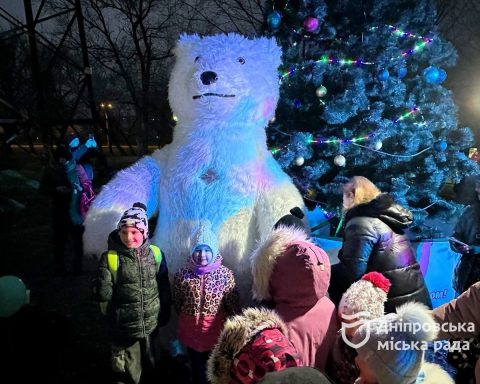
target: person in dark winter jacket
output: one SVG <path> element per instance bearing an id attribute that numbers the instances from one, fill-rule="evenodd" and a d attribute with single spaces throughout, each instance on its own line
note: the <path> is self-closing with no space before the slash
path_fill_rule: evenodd
<path id="1" fill-rule="evenodd" d="M 424 304 L 431 308 L 431 299 L 413 249 L 405 233 L 406 228 L 412 223 L 413 216 L 409 211 L 394 202 L 393 198 L 389 195 L 380 191 L 371 181 L 364 177 L 356 176 L 343 186 L 343 205 L 345 210 L 343 244 L 338 256 L 341 263 L 332 266 L 332 276 L 329 293 L 333 301 L 338 303 L 344 291 L 354 282 L 360 279 L 363 274 L 373 271 L 380 272 L 391 281 L 391 286 L 385 308 L 387 313 L 394 312 L 396 306 L 409 301 L 416 301 Z"/>
<path id="2" fill-rule="evenodd" d="M 464 292 L 473 284 L 480 281 L 480 176 L 475 181 L 475 185 L 476 201 L 464 211 L 458 220 L 454 228 L 454 232 L 452 237 L 465 244 L 452 241 L 449 242 L 452 250 L 461 254 L 460 259 L 455 269 L 453 284 L 453 288 L 455 289 L 457 296 Z"/>
<path id="3" fill-rule="evenodd" d="M 228 318 L 223 330 L 207 364 L 208 369 L 207 373 L 210 384 L 256 384 L 269 372 L 281 371 L 290 367 L 301 366 L 301 361 L 294 347 L 288 338 L 288 331 L 286 326 L 274 311 L 265 309 L 247 308 L 241 314 Z"/>
<path id="4" fill-rule="evenodd" d="M 152 343 L 157 327 L 167 324 L 170 315 L 171 295 L 165 256 L 160 250 L 156 256 L 148 238 L 148 224 L 145 205 L 136 202 L 133 207 L 124 212 L 115 231 L 110 234 L 108 241 L 108 251 L 102 255 L 93 288 L 94 298 L 102 304 L 107 304 L 107 313 L 113 331 L 112 352 L 112 368 L 117 383 L 139 383 L 142 376 L 153 374 L 155 363 Z"/>

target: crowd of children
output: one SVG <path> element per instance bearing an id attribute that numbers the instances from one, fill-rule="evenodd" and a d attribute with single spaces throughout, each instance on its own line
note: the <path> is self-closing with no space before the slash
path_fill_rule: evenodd
<path id="1" fill-rule="evenodd" d="M 393 286 L 404 281 L 399 269 L 394 275 L 367 270 L 343 293 L 337 307 L 328 297 L 331 269 L 328 255 L 311 240 L 300 209 L 296 208 L 277 222 L 271 233 L 251 254 L 253 298 L 259 303 L 256 307 L 242 308 L 232 271 L 223 265 L 216 236 L 207 220 L 200 223 L 191 236 L 191 254 L 185 256 L 185 266 L 175 273 L 171 295 L 166 258 L 160 250 L 149 243 L 146 206 L 136 202 L 120 219 L 117 229 L 110 234 L 107 251 L 102 255 L 96 279 L 93 284 L 95 299 L 104 305 L 113 330 L 112 353 L 112 367 L 118 383 L 146 383 L 155 363 L 152 342 L 158 327 L 167 324 L 170 314 L 171 296 L 178 316 L 178 338 L 188 352 L 193 384 L 305 383 L 375 384 L 454 383 L 440 366 L 424 362 L 425 348 L 421 345 L 442 336 L 435 331 L 434 323 L 447 320 L 454 309 L 447 308 L 433 316 L 431 308 L 417 300 L 405 300 L 391 311 L 386 305 L 403 287 Z M 404 273 L 413 276 L 420 295 L 413 294 L 413 298 L 422 298 L 426 289 L 423 280 L 417 277 L 416 262 L 402 267 Z M 405 251 L 409 246 L 397 230 L 388 234 L 390 243 L 398 240 Z M 380 204 L 393 205 L 382 194 Z M 397 341 L 408 348 L 397 348 Z M 387 242 L 381 246 L 387 251 Z"/>

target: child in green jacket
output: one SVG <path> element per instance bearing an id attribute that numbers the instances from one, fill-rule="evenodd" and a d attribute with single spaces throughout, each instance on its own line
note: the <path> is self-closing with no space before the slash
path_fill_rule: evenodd
<path id="1" fill-rule="evenodd" d="M 117 382 L 128 383 L 139 383 L 142 376 L 154 371 L 155 363 L 151 343 L 157 327 L 165 325 L 170 317 L 171 295 L 166 258 L 158 247 L 151 246 L 148 237 L 148 223 L 145 204 L 135 203 L 132 208 L 125 211 L 118 224 L 117 229 L 110 234 L 108 241 L 108 251 L 102 255 L 93 288 L 95 299 L 107 307 L 106 312 L 113 330 L 112 355 L 112 368 Z"/>

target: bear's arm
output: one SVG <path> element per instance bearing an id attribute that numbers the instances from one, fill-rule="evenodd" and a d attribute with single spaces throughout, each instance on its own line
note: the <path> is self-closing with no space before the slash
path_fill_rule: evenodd
<path id="1" fill-rule="evenodd" d="M 118 221 L 125 210 L 131 207 L 136 202 L 143 202 L 147 207 L 147 213 L 150 218 L 158 209 L 158 194 L 161 173 L 159 163 L 150 156 L 146 156 L 131 166 L 117 173 L 115 177 L 103 187 L 100 193 L 94 200 L 88 212 L 85 222 L 85 232 L 83 238 L 85 255 L 100 255 L 103 250 L 107 247 L 107 241 L 109 233 L 116 228 Z"/>

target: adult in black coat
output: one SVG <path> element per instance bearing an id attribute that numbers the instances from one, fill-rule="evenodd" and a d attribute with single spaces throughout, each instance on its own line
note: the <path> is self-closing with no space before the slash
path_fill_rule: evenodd
<path id="1" fill-rule="evenodd" d="M 344 291 L 354 282 L 360 279 L 365 273 L 375 271 L 381 273 L 389 279 L 392 284 L 388 294 L 388 299 L 385 306 L 386 312 L 395 312 L 396 307 L 408 301 L 415 301 L 423 303 L 431 308 L 431 299 L 413 249 L 405 233 L 405 229 L 412 223 L 413 216 L 409 211 L 394 202 L 393 198 L 389 195 L 380 191 L 371 181 L 364 177 L 356 176 L 343 186 L 343 203 L 345 211 L 343 245 L 339 253 L 340 263 L 332 266 L 332 277 L 329 291 L 331 299 L 338 303 Z"/>

